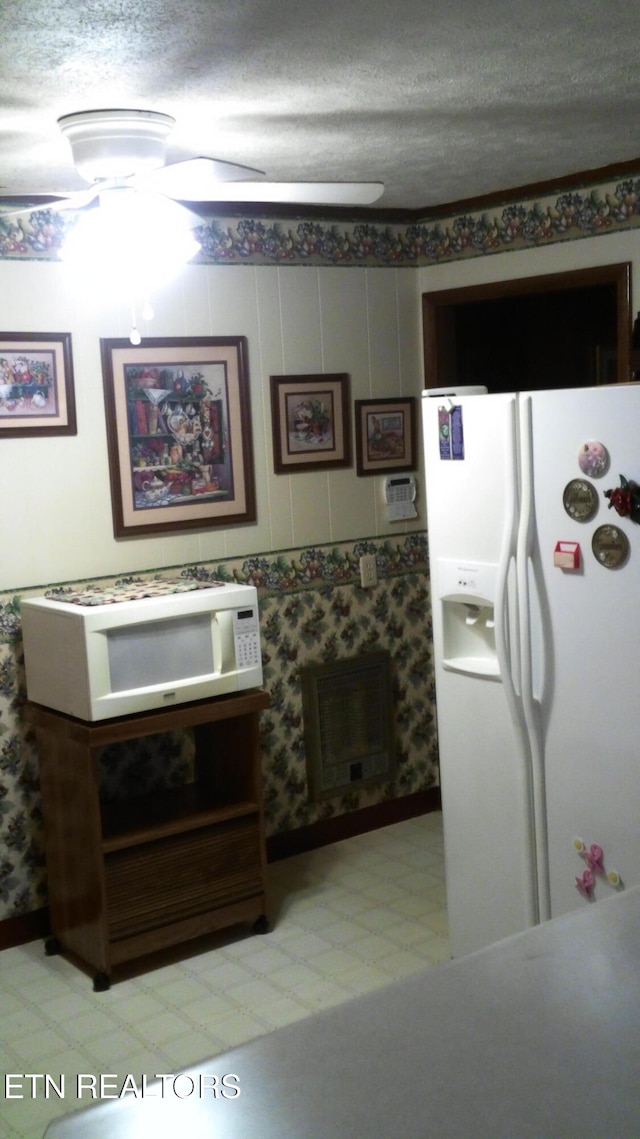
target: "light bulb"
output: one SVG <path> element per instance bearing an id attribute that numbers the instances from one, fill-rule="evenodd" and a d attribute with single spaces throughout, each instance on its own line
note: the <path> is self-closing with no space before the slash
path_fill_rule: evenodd
<path id="1" fill-rule="evenodd" d="M 139 299 L 147 298 L 152 288 L 157 289 L 173 277 L 198 251 L 200 247 L 190 228 L 187 212 L 175 202 L 158 194 L 134 190 L 128 187 L 116 187 L 103 191 L 99 197 L 100 205 L 87 210 L 72 227 L 60 251 L 60 257 L 76 267 L 90 272 L 98 283 L 117 293 L 123 290 Z"/>

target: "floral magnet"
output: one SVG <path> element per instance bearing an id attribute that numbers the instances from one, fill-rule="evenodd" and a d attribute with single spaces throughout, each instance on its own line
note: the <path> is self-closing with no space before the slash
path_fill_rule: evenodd
<path id="1" fill-rule="evenodd" d="M 595 441 L 590 441 L 583 444 L 580 449 L 578 457 L 579 466 L 583 473 L 595 477 L 599 477 L 605 474 L 609 465 L 609 455 L 607 449 L 602 443 Z"/>
<path id="2" fill-rule="evenodd" d="M 633 481 L 627 480 L 624 475 L 619 475 L 620 486 L 604 491 L 604 496 L 609 499 L 608 508 L 613 507 L 621 517 L 630 517 L 632 522 L 640 523 L 640 486 Z"/>

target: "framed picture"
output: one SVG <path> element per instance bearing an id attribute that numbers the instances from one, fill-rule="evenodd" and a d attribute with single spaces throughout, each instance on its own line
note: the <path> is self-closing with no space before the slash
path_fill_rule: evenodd
<path id="1" fill-rule="evenodd" d="M 150 338 L 137 347 L 124 339 L 101 339 L 101 348 L 115 537 L 251 522 L 256 518 L 251 435 L 246 337 L 201 338 Z"/>
<path id="2" fill-rule="evenodd" d="M 365 476 L 397 472 L 414 469 L 417 464 L 416 439 L 415 401 L 414 397 L 355 400 L 357 476 Z"/>
<path id="3" fill-rule="evenodd" d="M 75 435 L 77 431 L 70 333 L 0 333 L 0 437 L 43 435 Z"/>
<path id="4" fill-rule="evenodd" d="M 270 376 L 274 461 L 275 473 L 285 473 L 346 467 L 351 466 L 351 449 L 349 403 L 349 375 L 343 373 L 335 374 Z"/>

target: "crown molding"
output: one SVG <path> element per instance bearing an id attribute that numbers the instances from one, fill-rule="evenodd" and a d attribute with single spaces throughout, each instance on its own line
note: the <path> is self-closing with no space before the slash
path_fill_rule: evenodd
<path id="1" fill-rule="evenodd" d="M 415 268 L 510 250 L 532 248 L 640 227 L 640 158 L 631 161 L 507 191 L 421 210 L 350 209 L 227 203 L 188 205 L 202 220 L 196 231 L 202 247 L 194 264 L 270 266 L 403 267 Z M 51 211 L 51 198 L 20 201 L 26 212 L 0 219 L 0 260 L 56 260 L 59 248 L 81 211 Z"/>

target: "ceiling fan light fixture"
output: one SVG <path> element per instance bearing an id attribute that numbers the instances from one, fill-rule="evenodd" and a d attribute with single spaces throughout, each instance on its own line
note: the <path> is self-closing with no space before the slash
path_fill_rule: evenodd
<path id="1" fill-rule="evenodd" d="M 108 266 L 136 275 L 140 268 L 157 283 L 175 272 L 196 254 L 200 247 L 189 225 L 189 215 L 176 203 L 161 195 L 125 188 L 108 188 L 100 193 L 98 206 L 84 213 L 72 228 L 60 252 L 61 259 L 102 271 Z"/>
<path id="2" fill-rule="evenodd" d="M 174 202 L 160 195 L 124 187 L 112 187 L 102 191 L 99 196 L 99 205 L 83 213 L 71 229 L 59 254 L 62 260 L 89 279 L 96 291 L 127 298 L 131 304 L 148 304 L 148 298 L 175 276 L 201 248 L 190 227 L 188 213 Z"/>
<path id="3" fill-rule="evenodd" d="M 58 119 L 58 127 L 71 146 L 74 164 L 79 175 L 88 183 L 115 178 L 124 178 L 163 166 L 166 155 L 166 140 L 176 121 L 171 116 L 155 111 L 123 109 L 106 109 L 68 114 Z"/>

